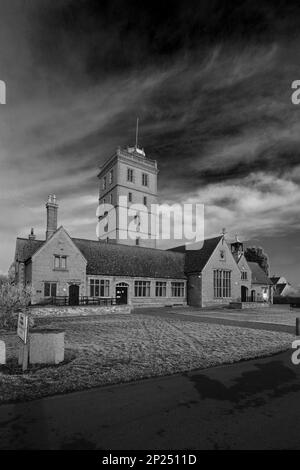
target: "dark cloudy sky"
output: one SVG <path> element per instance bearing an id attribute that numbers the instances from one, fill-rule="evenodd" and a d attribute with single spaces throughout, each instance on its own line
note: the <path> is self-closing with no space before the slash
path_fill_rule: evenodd
<path id="1" fill-rule="evenodd" d="M 45 231 L 45 201 L 49 193 L 56 193 L 60 203 L 60 221 L 73 236 L 95 238 L 95 213 L 98 193 L 97 166 L 119 146 L 133 143 L 136 115 L 141 118 L 141 142 L 148 156 L 157 159 L 160 168 L 159 187 L 161 202 L 203 202 L 206 206 L 206 236 L 217 234 L 226 225 L 230 237 L 239 232 L 240 237 L 263 245 L 271 258 L 272 273 L 284 274 L 295 284 L 300 285 L 300 214 L 300 108 L 291 103 L 291 82 L 300 78 L 300 5 L 299 1 L 243 0 L 162 0 L 158 2 L 143 0 L 1 0 L 0 29 L 0 78 L 7 83 L 7 105 L 0 107 L 0 196 L 1 223 L 0 270 L 5 273 L 13 257 L 15 235 L 27 236 L 32 225 L 42 238 Z"/>

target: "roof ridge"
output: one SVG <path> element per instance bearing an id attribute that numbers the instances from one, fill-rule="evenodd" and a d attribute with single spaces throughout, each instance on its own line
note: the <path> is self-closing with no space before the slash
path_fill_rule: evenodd
<path id="1" fill-rule="evenodd" d="M 133 248 L 139 250 L 146 250 L 164 252 L 170 251 L 171 249 L 154 248 L 141 246 L 131 245 L 124 244 L 118 243 L 106 243 L 105 241 L 99 240 L 84 239 L 75 237 L 71 237 L 73 241 L 74 240 L 85 241 L 105 245 L 115 246 L 122 247 L 122 249 L 127 248 Z"/>

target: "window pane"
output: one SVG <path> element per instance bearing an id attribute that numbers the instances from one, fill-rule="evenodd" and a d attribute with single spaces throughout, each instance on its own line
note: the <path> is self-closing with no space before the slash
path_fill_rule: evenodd
<path id="1" fill-rule="evenodd" d="M 156 282 L 156 296 L 163 297 L 167 296 L 166 295 L 166 283 L 164 282 L 158 282 L 160 281 Z"/>
<path id="2" fill-rule="evenodd" d="M 151 284 L 150 286 L 150 281 L 135 281 L 134 287 L 135 289 L 135 296 L 138 297 L 146 297 L 150 296 L 150 290 Z"/>
<path id="3" fill-rule="evenodd" d="M 172 296 L 175 297 L 183 297 L 184 295 L 184 283 L 180 282 L 172 282 L 171 285 Z"/>
<path id="4" fill-rule="evenodd" d="M 99 297 L 99 285 L 96 285 L 95 288 L 95 296 L 98 297 Z"/>
<path id="5" fill-rule="evenodd" d="M 90 279 L 90 296 L 93 297 L 109 297 L 110 284 L 110 280 L 98 279 Z"/>
<path id="6" fill-rule="evenodd" d="M 104 296 L 109 297 L 109 284 L 110 286 L 109 280 L 106 280 L 105 283 L 105 289 Z"/>
<path id="7" fill-rule="evenodd" d="M 133 171 L 132 169 L 128 169 L 127 172 L 127 179 L 129 182 L 133 182 Z"/>
<path id="8" fill-rule="evenodd" d="M 142 176 L 142 185 L 144 186 L 148 186 L 148 174 L 143 173 Z"/>
<path id="9" fill-rule="evenodd" d="M 231 297 L 231 273 L 230 271 L 218 270 L 214 270 L 213 276 L 214 288 L 214 297 L 217 298 L 227 298 Z"/>

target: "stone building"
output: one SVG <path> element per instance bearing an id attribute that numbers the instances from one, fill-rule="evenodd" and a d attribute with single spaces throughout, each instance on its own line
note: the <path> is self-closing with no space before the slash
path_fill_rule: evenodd
<path id="1" fill-rule="evenodd" d="M 119 196 L 125 197 L 128 205 L 138 203 L 143 205 L 147 208 L 157 201 L 157 163 L 146 158 L 144 151 L 135 147 L 117 151 L 102 167 L 98 176 L 100 181 L 99 201 L 101 206 L 110 203 L 108 210 L 115 209 L 117 215 L 115 227 L 103 225 L 103 230 L 99 235 L 99 240 L 88 240 L 71 237 L 62 226 L 58 227 L 58 204 L 55 196 L 50 195 L 46 205 L 46 233 L 45 240 L 36 240 L 33 229 L 27 238 L 17 238 L 14 262 L 15 281 L 23 285 L 30 285 L 32 289 L 32 304 L 43 303 L 63 299 L 71 305 L 77 305 L 90 299 L 115 299 L 118 304 L 128 304 L 134 306 L 188 305 L 201 307 L 229 304 L 238 300 L 249 301 L 249 295 L 254 300 L 271 300 L 271 295 L 263 298 L 264 288 L 269 292 L 269 280 L 256 263 L 248 263 L 244 257 L 242 244 L 237 241 L 231 245 L 226 242 L 225 235 L 205 240 L 201 249 L 186 249 L 185 245 L 165 251 L 155 248 L 155 240 L 148 234 L 135 231 L 132 237 L 123 237 L 120 216 Z M 148 215 L 152 220 L 156 216 L 150 209 Z M 108 211 L 104 210 L 99 219 L 105 218 Z"/>
<path id="2" fill-rule="evenodd" d="M 155 232 L 156 222 L 156 214 L 152 212 L 152 208 L 157 202 L 157 162 L 146 157 L 144 150 L 136 146 L 124 149 L 118 148 L 116 152 L 108 159 L 100 169 L 98 176 L 100 181 L 99 196 L 99 204 L 110 206 L 114 208 L 116 215 L 116 221 L 111 228 L 109 222 L 103 226 L 103 229 L 99 235 L 98 239 L 116 243 L 120 243 L 155 248 L 156 244 Z M 133 207 L 140 204 L 139 218 L 146 217 L 148 229 L 146 233 L 140 231 L 128 229 L 127 224 L 122 224 L 122 208 Z M 108 207 L 107 211 L 108 215 L 111 209 Z M 139 224 L 138 219 L 135 224 Z M 152 224 L 152 233 L 150 231 Z"/>

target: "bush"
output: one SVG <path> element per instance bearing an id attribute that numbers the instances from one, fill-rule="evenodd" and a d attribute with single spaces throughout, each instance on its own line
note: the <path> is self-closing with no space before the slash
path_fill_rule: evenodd
<path id="1" fill-rule="evenodd" d="M 18 311 L 24 310 L 29 306 L 31 298 L 31 288 L 11 284 L 7 282 L 0 286 L 0 328 L 11 328 L 16 327 L 17 321 L 17 315 Z"/>

